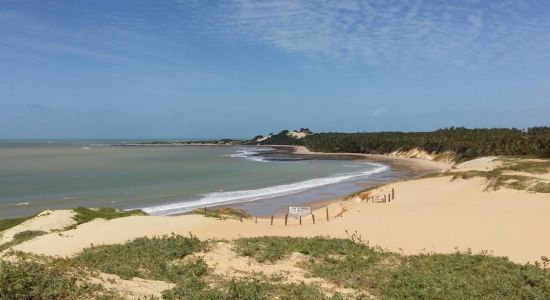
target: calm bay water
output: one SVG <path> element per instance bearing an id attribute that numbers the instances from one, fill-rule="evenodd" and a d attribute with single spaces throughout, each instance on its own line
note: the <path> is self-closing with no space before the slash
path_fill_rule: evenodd
<path id="1" fill-rule="evenodd" d="M 250 209 L 254 213 L 267 214 L 286 205 L 340 196 L 365 187 L 360 182 L 376 183 L 411 176 L 411 170 L 404 168 L 395 168 L 383 163 L 362 161 L 305 159 L 283 160 L 265 153 L 269 148 L 229 146 L 110 146 L 114 142 L 88 141 L 33 142 L 11 141 L 1 141 L 0 146 L 0 218 L 28 215 L 45 209 L 68 208 L 80 206 L 95 207 L 110 206 L 124 209 L 141 208 L 152 214 L 160 215 L 181 213 L 200 207 L 232 203 L 238 206 Z"/>

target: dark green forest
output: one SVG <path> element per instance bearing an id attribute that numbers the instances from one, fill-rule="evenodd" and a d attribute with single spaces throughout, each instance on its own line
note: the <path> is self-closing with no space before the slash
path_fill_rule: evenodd
<path id="1" fill-rule="evenodd" d="M 395 151 L 407 151 L 415 148 L 437 154 L 450 152 L 456 155 L 455 160 L 467 160 L 482 156 L 497 155 L 527 156 L 538 157 L 550 157 L 550 127 L 533 127 L 526 130 L 503 128 L 479 129 L 469 129 L 462 127 L 452 127 L 429 132 L 373 132 L 351 133 L 318 133 L 310 135 L 303 139 L 293 139 L 282 132 L 261 143 L 269 146 L 269 144 L 300 145 L 306 146 L 309 150 L 319 152 L 339 152 L 381 154 L 386 154 Z"/>

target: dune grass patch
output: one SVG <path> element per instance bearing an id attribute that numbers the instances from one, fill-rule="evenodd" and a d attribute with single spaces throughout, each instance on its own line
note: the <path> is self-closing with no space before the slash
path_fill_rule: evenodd
<path id="1" fill-rule="evenodd" d="M 89 222 L 95 219 L 102 218 L 108 220 L 125 217 L 132 216 L 143 216 L 147 214 L 141 210 L 132 210 L 126 211 L 118 209 L 107 207 L 100 208 L 96 209 L 83 207 L 80 207 L 73 209 L 76 213 L 73 219 L 77 222 L 75 226 L 81 224 Z"/>
<path id="2" fill-rule="evenodd" d="M 201 241 L 193 236 L 184 237 L 173 235 L 151 238 L 139 238 L 122 245 L 92 246 L 73 259 L 47 259 L 43 257 L 27 257 L 14 262 L 3 262 L 0 266 L 0 294 L 8 299 L 58 299 L 99 298 L 109 294 L 100 287 L 86 282 L 86 278 L 99 272 L 117 275 L 124 279 L 136 277 L 175 283 L 175 287 L 162 293 L 164 299 L 368 299 L 368 294 L 383 299 L 550 299 L 550 271 L 547 258 L 543 258 L 543 264 L 516 264 L 503 257 L 496 257 L 483 253 L 458 252 L 453 254 L 436 254 L 404 255 L 369 246 L 356 233 L 346 239 L 273 237 L 241 238 L 233 242 L 233 249 L 239 254 L 267 264 L 283 259 L 295 252 L 303 253 L 308 258 L 299 261 L 297 266 L 303 269 L 312 277 L 321 278 L 337 286 L 353 289 L 357 294 L 328 293 L 315 283 L 287 282 L 283 277 L 252 273 L 242 277 L 221 276 L 214 273 L 198 253 L 208 251 L 211 244 L 219 241 Z"/>
<path id="3" fill-rule="evenodd" d="M 550 159 L 542 159 L 532 160 L 524 159 L 506 158 L 499 159 L 504 163 L 496 169 L 502 170 L 519 172 L 523 172 L 535 174 L 545 174 L 550 172 Z"/>
<path id="4" fill-rule="evenodd" d="M 190 256 L 195 253 L 209 249 L 208 242 L 204 242 L 192 236 L 186 237 L 172 235 L 154 238 L 139 238 L 123 245 L 116 245 L 94 246 L 83 251 L 79 256 L 74 259 L 75 263 L 90 269 L 119 276 L 124 279 L 129 279 L 136 277 L 147 279 L 168 281 L 177 284 L 173 289 L 167 290 L 162 294 L 165 299 L 290 299 L 328 299 L 317 285 L 298 283 L 289 284 L 263 278 L 246 278 L 238 279 L 214 277 L 202 258 Z M 342 299 L 338 294 L 329 299 Z"/>
<path id="5" fill-rule="evenodd" d="M 30 216 L 17 218 L 13 218 L 5 219 L 0 220 L 0 233 L 6 230 L 16 226 L 20 224 L 33 218 L 36 215 L 34 215 Z"/>
<path id="6" fill-rule="evenodd" d="M 89 283 L 80 269 L 76 268 L 66 259 L 48 259 L 43 257 L 29 256 L 21 254 L 17 255 L 13 254 L 18 258 L 14 261 L 0 261 L 0 299 L 93 299 L 123 299 L 114 293 L 106 290 L 100 285 Z"/>
<path id="7" fill-rule="evenodd" d="M 241 278 L 239 279 L 231 279 L 224 282 L 213 287 L 207 284 L 203 281 L 194 283 L 184 282 L 178 283 L 176 287 L 163 293 L 163 298 L 168 299 L 180 299 L 199 300 L 206 299 L 219 300 L 238 299 L 265 300 L 269 299 L 292 300 L 298 299 L 303 300 L 331 300 L 348 299 L 337 293 L 331 296 L 325 295 L 319 287 L 313 284 L 297 283 L 283 283 L 270 281 L 254 278 Z"/>
<path id="8" fill-rule="evenodd" d="M 469 179 L 479 177 L 487 179 L 487 183 L 484 191 L 495 191 L 504 188 L 540 193 L 550 193 L 550 182 L 546 181 L 546 180 L 535 177 L 520 175 L 513 175 L 503 174 L 503 170 L 495 169 L 496 170 L 486 171 L 473 170 L 461 172 L 454 172 L 453 171 L 451 181 L 459 179 Z"/>
<path id="9" fill-rule="evenodd" d="M 249 219 L 253 217 L 246 211 L 241 209 L 229 208 L 214 209 L 212 208 L 200 208 L 192 211 L 193 214 L 197 214 L 202 215 L 207 217 L 221 219 L 223 214 L 224 218 L 234 219 L 238 219 L 242 218 L 245 219 Z"/>
<path id="10" fill-rule="evenodd" d="M 149 238 L 145 237 L 136 239 L 123 245 L 111 245 L 93 246 L 86 249 L 74 259 L 80 263 L 90 268 L 99 270 L 106 273 L 117 275 L 124 279 L 130 279 L 134 277 L 138 277 L 146 279 L 161 280 L 175 282 L 181 277 L 185 277 L 190 275 L 189 270 L 192 269 L 194 273 L 201 273 L 204 268 L 199 261 L 183 261 L 184 258 L 196 252 L 202 251 L 207 249 L 208 244 L 193 236 L 185 237 L 174 235 L 168 235 L 166 236 Z"/>
<path id="11" fill-rule="evenodd" d="M 474 255 L 470 253 L 411 255 L 406 256 L 377 249 L 360 242 L 347 239 L 268 237 L 260 238 L 243 238 L 236 241 L 236 249 L 241 255 L 253 257 L 259 261 L 274 261 L 280 259 L 293 252 L 299 252 L 309 255 L 311 259 L 302 266 L 313 276 L 323 278 L 346 287 L 367 291 L 382 298 L 395 299 L 472 299 L 476 298 L 497 299 L 550 299 L 550 272 L 547 265 L 522 265 L 511 262 L 506 258 L 489 256 L 485 254 Z"/>
<path id="12" fill-rule="evenodd" d="M 42 231 L 28 230 L 27 231 L 23 231 L 18 233 L 14 235 L 12 240 L 9 242 L 0 245 L 0 252 L 5 250 L 9 248 L 27 241 L 39 236 L 46 234 L 47 232 Z"/>

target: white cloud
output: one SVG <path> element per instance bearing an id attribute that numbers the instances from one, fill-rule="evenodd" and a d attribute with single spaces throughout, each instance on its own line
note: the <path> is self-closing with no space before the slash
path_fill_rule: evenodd
<path id="1" fill-rule="evenodd" d="M 375 117 L 379 116 L 386 113 L 387 111 L 388 110 L 384 107 L 380 107 L 382 108 L 378 108 L 372 111 L 371 115 Z"/>
<path id="2" fill-rule="evenodd" d="M 321 55 L 343 61 L 359 59 L 373 65 L 421 66 L 426 63 L 442 66 L 464 65 L 474 67 L 479 64 L 494 63 L 513 64 L 539 61 L 543 58 L 549 58 L 550 48 L 550 18 L 536 17 L 537 5 L 546 5 L 542 2 L 513 0 L 503 1 L 411 1 L 407 0 L 379 1 L 337 1 L 325 0 L 311 1 L 279 0 L 275 1 L 233 0 L 214 7 L 208 5 L 201 16 L 201 20 L 210 20 L 204 32 L 218 34 L 230 39 L 243 40 L 280 49 L 285 51 L 307 55 Z"/>

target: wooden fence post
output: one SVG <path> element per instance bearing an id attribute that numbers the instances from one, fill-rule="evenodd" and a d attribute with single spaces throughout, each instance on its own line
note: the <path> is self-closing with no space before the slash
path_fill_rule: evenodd
<path id="1" fill-rule="evenodd" d="M 313 224 L 315 224 L 315 216 L 313 213 L 312 216 Z"/>
<path id="2" fill-rule="evenodd" d="M 384 202 L 387 202 L 386 195 L 384 193 Z"/>
<path id="3" fill-rule="evenodd" d="M 206 218 L 207 214 L 207 209 L 208 208 L 204 207 L 204 215 Z"/>
<path id="4" fill-rule="evenodd" d="M 300 214 L 299 219 L 299 224 L 302 225 L 302 217 Z"/>
<path id="5" fill-rule="evenodd" d="M 256 216 L 255 218 L 255 222 L 257 225 L 258 221 L 258 218 Z"/>
<path id="6" fill-rule="evenodd" d="M 328 205 L 326 208 L 326 219 L 328 223 L 329 221 L 329 214 Z"/>
<path id="7" fill-rule="evenodd" d="M 274 215 L 272 215 L 271 218 L 271 225 L 273 225 Z"/>
<path id="8" fill-rule="evenodd" d="M 288 216 L 288 214 L 285 214 L 285 226 L 287 226 Z"/>
<path id="9" fill-rule="evenodd" d="M 393 189 L 392 187 L 392 200 L 395 199 L 394 187 Z"/>
<path id="10" fill-rule="evenodd" d="M 388 196 L 388 202 L 391 202 L 391 197 L 389 193 Z"/>

